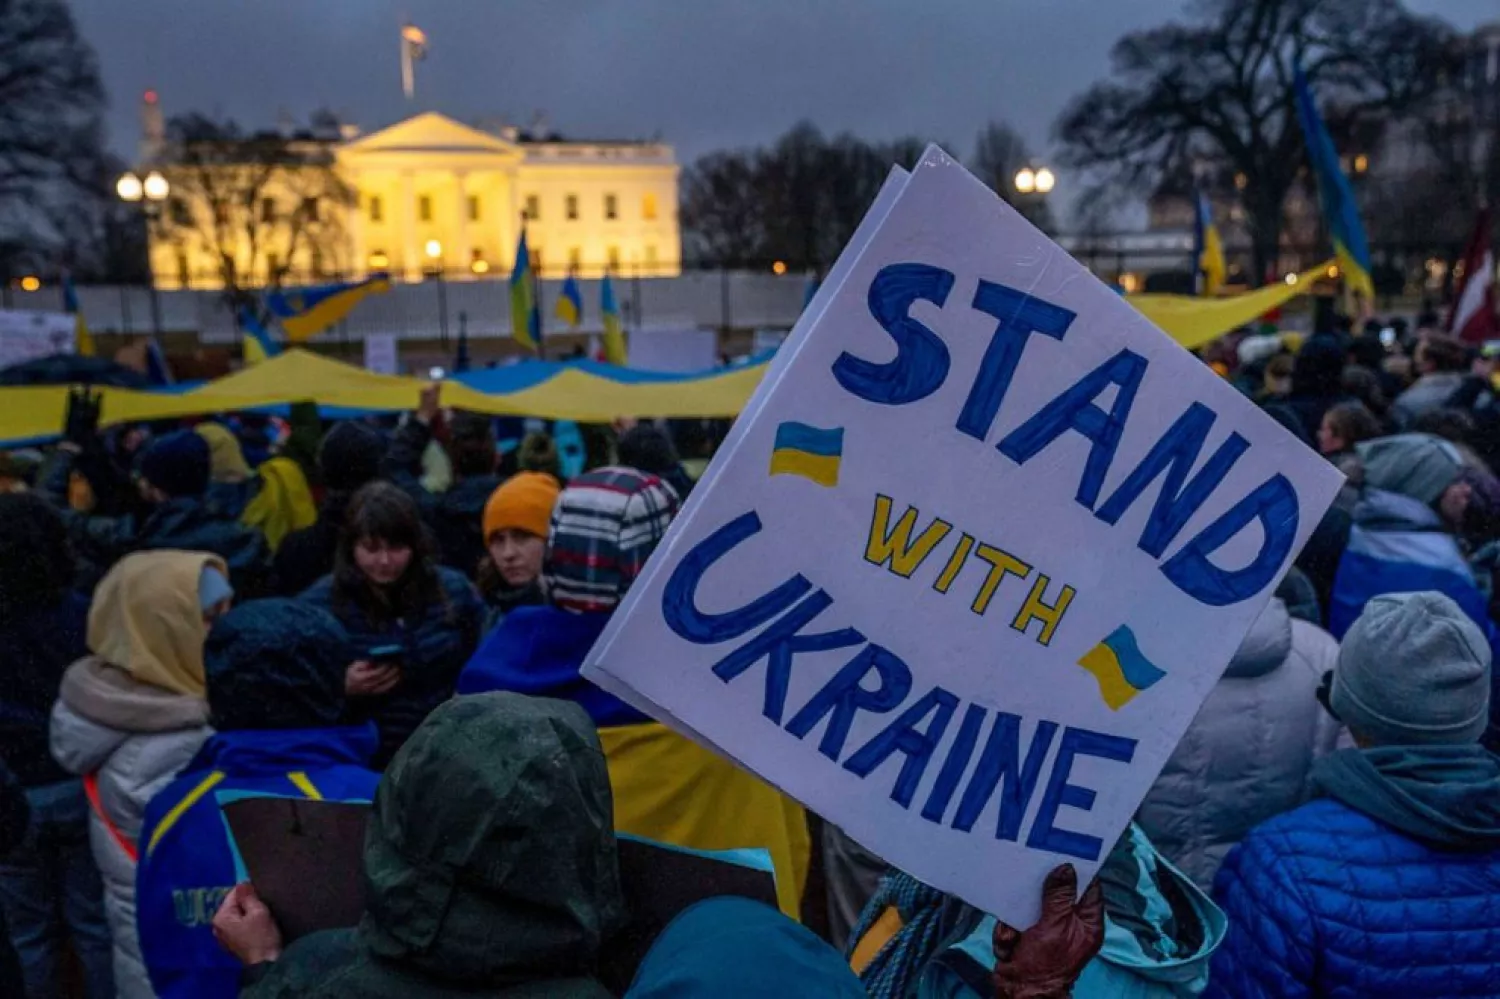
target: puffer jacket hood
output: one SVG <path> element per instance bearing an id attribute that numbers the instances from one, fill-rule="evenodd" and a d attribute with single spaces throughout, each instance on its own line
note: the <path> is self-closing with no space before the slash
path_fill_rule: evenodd
<path id="1" fill-rule="evenodd" d="M 497 987 L 591 973 L 603 940 L 623 918 L 609 779 L 598 736 L 583 710 L 570 703 L 510 694 L 487 694 L 450 700 L 431 715 L 394 758 L 376 796 L 364 853 L 367 901 L 358 936 L 374 955 L 460 987 Z"/>
<path id="2" fill-rule="evenodd" d="M 1244 678 L 1262 676 L 1281 666 L 1287 660 L 1292 644 L 1292 631 L 1291 618 L 1285 603 L 1279 598 L 1273 597 L 1251 627 L 1232 658 L 1224 675 L 1228 677 Z"/>

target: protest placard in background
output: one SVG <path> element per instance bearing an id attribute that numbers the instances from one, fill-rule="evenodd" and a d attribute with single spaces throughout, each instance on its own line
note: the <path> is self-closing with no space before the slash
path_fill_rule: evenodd
<path id="1" fill-rule="evenodd" d="M 589 659 L 585 675 L 761 774 L 897 866 L 1018 926 L 1035 920 L 1044 873 L 1069 861 L 1087 884 L 1342 481 L 1336 471 L 1146 320 L 939 150 L 930 148 L 838 284 L 736 428 L 736 446 L 716 462 Z"/>
<path id="2" fill-rule="evenodd" d="M 0 368 L 58 354 L 74 353 L 75 317 L 68 313 L 25 310 L 0 310 Z"/>

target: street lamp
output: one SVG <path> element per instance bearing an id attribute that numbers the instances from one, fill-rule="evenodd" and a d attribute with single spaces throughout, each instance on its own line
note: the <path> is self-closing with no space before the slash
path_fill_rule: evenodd
<path id="1" fill-rule="evenodd" d="M 1014 183 L 1017 192 L 1023 194 L 1032 194 L 1037 188 L 1037 174 L 1029 167 L 1024 167 L 1015 174 Z"/>
<path id="2" fill-rule="evenodd" d="M 435 239 L 429 239 L 425 245 L 425 252 L 428 258 L 435 260 L 442 256 L 442 246 L 439 240 Z"/>
<path id="3" fill-rule="evenodd" d="M 1035 178 L 1035 186 L 1037 193 L 1045 195 L 1051 192 L 1055 184 L 1055 177 L 1052 171 L 1046 167 L 1042 167 L 1036 171 Z"/>
<path id="4" fill-rule="evenodd" d="M 1020 194 L 1027 195 L 1035 194 L 1046 195 L 1052 191 L 1056 182 L 1055 173 L 1045 166 L 1036 168 L 1027 166 L 1022 168 L 1015 174 L 1014 181 L 1015 190 Z"/>
<path id="5" fill-rule="evenodd" d="M 150 236 L 152 227 L 159 217 L 162 205 L 170 195 L 170 185 L 166 177 L 157 170 L 151 170 L 143 180 L 131 171 L 119 177 L 116 184 L 117 195 L 123 202 L 140 205 L 145 218 L 148 238 L 147 255 L 149 288 L 154 336 L 159 337 L 161 333 L 161 317 L 159 296 L 150 246 Z"/>

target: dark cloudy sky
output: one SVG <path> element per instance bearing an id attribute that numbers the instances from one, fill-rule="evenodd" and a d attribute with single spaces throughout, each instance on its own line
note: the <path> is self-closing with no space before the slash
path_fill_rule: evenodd
<path id="1" fill-rule="evenodd" d="M 409 114 L 399 87 L 398 29 L 406 17 L 428 32 L 432 53 L 418 69 L 417 110 L 437 109 L 464 120 L 492 117 L 525 124 L 541 109 L 554 128 L 567 134 L 635 138 L 659 134 L 676 145 L 683 162 L 713 148 L 765 142 L 805 117 L 831 133 L 847 129 L 872 139 L 918 133 L 966 157 L 979 128 L 992 117 L 1011 121 L 1037 150 L 1045 150 L 1051 123 L 1070 95 L 1107 71 L 1108 48 L 1120 34 L 1179 16 L 1184 0 L 196 0 L 72 0 L 83 31 L 98 51 L 111 102 L 111 142 L 128 157 L 139 137 L 138 100 L 148 86 L 158 89 L 168 115 L 191 109 L 227 114 L 247 124 L 273 125 L 281 108 L 300 117 L 323 104 L 370 130 Z M 1466 28 L 1500 17 L 1496 0 L 1411 0 L 1411 6 Z"/>

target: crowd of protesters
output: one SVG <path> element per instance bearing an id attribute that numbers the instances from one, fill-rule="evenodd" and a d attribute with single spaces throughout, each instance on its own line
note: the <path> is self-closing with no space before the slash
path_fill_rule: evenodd
<path id="1" fill-rule="evenodd" d="M 435 385 L 406 416 L 324 422 L 305 404 L 284 420 L 234 413 L 186 424 L 100 429 L 98 401 L 75 391 L 57 445 L 0 462 L 0 996 L 97 997 L 711 996 L 1041 997 L 1500 996 L 1500 736 L 1491 660 L 1500 640 L 1500 352 L 1454 341 L 1424 323 L 1327 323 L 1310 335 L 1242 331 L 1205 349 L 1203 360 L 1348 477 L 1343 491 L 1255 623 L 1091 886 L 1064 864 L 1046 880 L 1039 923 L 1019 931 L 887 864 L 762 781 L 581 678 L 580 666 L 694 487 L 663 424 L 635 423 L 592 434 L 582 472 L 564 476 L 557 443 L 540 430 L 508 448 L 490 418 L 445 410 Z M 365 905 L 357 925 L 287 938 L 247 875 L 220 807 L 245 796 L 370 804 L 362 857 Z M 774 865 L 776 906 L 725 896 L 692 905 L 659 934 L 627 983 L 610 982 L 604 959 L 626 918 L 617 833 L 701 851 L 763 849 Z"/>

